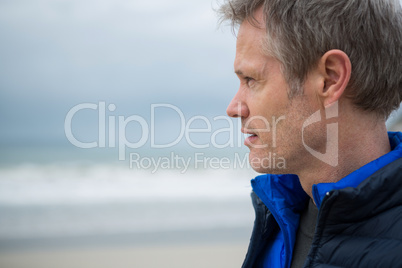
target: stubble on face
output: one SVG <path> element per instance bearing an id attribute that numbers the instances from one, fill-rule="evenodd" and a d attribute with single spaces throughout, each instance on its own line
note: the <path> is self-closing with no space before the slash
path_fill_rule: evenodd
<path id="1" fill-rule="evenodd" d="M 302 132 L 303 124 L 312 113 L 316 112 L 310 105 L 307 95 L 298 95 L 289 100 L 286 106 L 279 110 L 270 117 L 277 119 L 282 118 L 276 122 L 275 129 L 273 126 L 275 120 L 271 120 L 270 131 L 262 134 L 258 134 L 258 147 L 252 144 L 248 146 L 250 150 L 249 159 L 254 170 L 260 173 L 281 174 L 298 174 L 300 170 L 304 169 L 310 158 L 302 142 Z M 304 137 L 305 141 L 313 147 L 319 147 L 315 144 L 319 143 L 320 137 L 319 133 L 323 130 L 320 126 L 316 125 L 305 130 Z M 269 163 L 261 166 L 257 163 L 265 163 Z"/>

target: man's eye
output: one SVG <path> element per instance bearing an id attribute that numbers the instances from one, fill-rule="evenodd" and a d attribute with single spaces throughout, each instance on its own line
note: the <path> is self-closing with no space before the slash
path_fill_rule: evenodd
<path id="1" fill-rule="evenodd" d="M 245 77 L 246 84 L 250 87 L 254 84 L 255 80 L 254 79 L 249 77 Z"/>

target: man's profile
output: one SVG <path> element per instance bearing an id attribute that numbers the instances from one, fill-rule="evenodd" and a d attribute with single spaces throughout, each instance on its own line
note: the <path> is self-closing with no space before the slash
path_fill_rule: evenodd
<path id="1" fill-rule="evenodd" d="M 254 170 L 264 174 L 252 180 L 252 196 L 256 217 L 248 252 L 242 267 L 402 267 L 402 134 L 397 132 L 387 133 L 385 123 L 391 112 L 399 107 L 402 99 L 402 17 L 401 4 L 396 0 L 227 0 L 219 9 L 222 21 L 229 20 L 233 27 L 238 27 L 234 70 L 240 81 L 239 89 L 227 109 L 228 116 L 241 118 L 243 133 L 248 134 L 245 143 L 250 149 L 249 161 Z M 264 166 L 264 160 L 272 153 L 286 160 L 286 166 Z"/>

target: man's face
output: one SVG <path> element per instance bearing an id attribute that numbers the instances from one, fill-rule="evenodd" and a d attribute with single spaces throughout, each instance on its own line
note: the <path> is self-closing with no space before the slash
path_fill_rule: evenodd
<path id="1" fill-rule="evenodd" d="M 311 114 L 319 109 L 311 94 L 306 94 L 310 90 L 305 86 L 305 95 L 289 99 L 288 94 L 289 87 L 281 71 L 281 65 L 279 61 L 263 53 L 262 49 L 263 39 L 266 34 L 264 29 L 257 28 L 245 20 L 240 27 L 237 38 L 236 57 L 234 65 L 235 71 L 240 81 L 240 87 L 227 109 L 228 115 L 232 117 L 240 117 L 242 121 L 242 132 L 248 135 L 244 144 L 250 148 L 250 162 L 254 170 L 261 173 L 282 173 L 297 172 L 304 164 L 306 152 L 302 144 L 302 124 Z"/>

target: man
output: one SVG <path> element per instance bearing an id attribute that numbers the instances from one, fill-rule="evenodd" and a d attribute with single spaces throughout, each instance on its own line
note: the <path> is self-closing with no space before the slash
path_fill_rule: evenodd
<path id="1" fill-rule="evenodd" d="M 250 163 L 257 172 L 266 174 L 252 180 L 253 191 L 252 196 L 256 219 L 244 267 L 402 267 L 402 133 L 387 133 L 385 122 L 392 111 L 399 107 L 402 97 L 402 15 L 400 2 L 390 0 L 228 0 L 219 8 L 223 20 L 230 20 L 233 26 L 238 26 L 236 53 L 234 69 L 240 81 L 240 86 L 227 110 L 228 116 L 241 118 L 244 133 L 248 135 L 245 141 L 250 150 Z M 283 165 L 268 165 L 268 157 L 286 159 Z"/>

